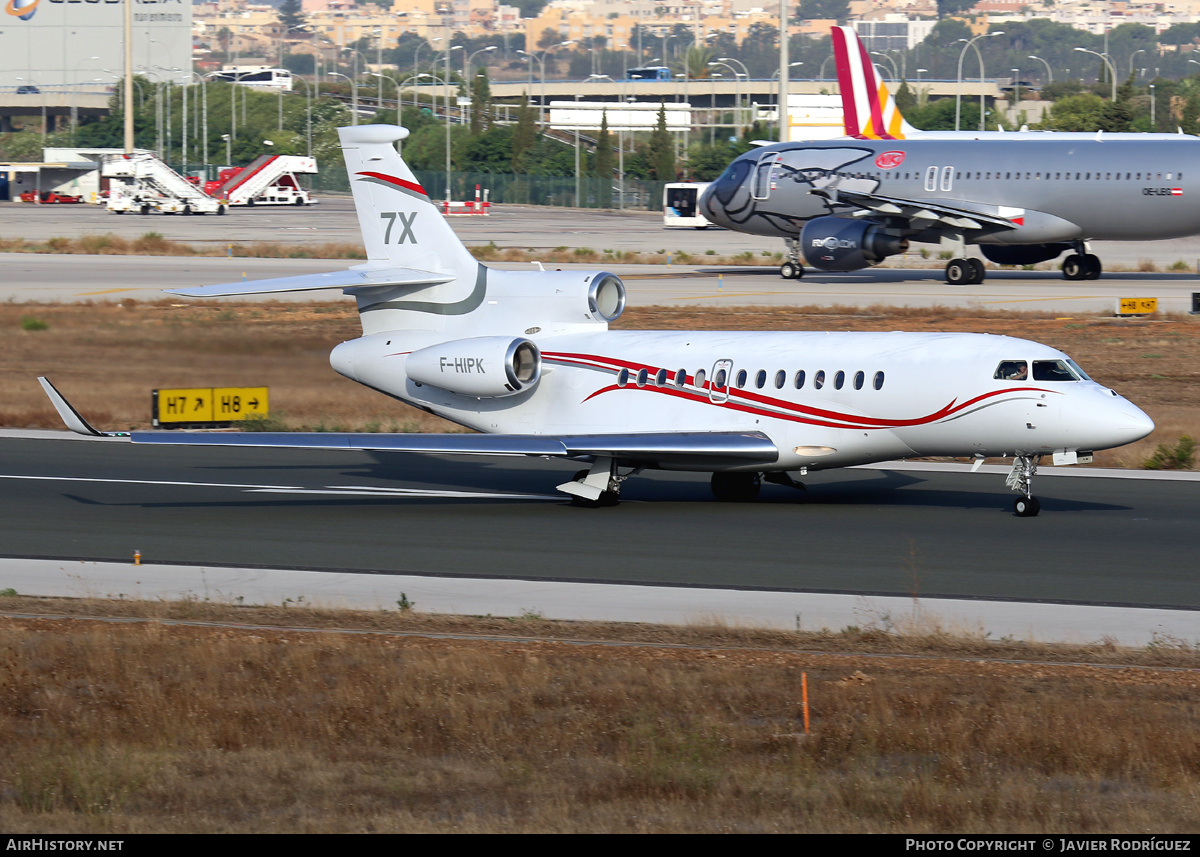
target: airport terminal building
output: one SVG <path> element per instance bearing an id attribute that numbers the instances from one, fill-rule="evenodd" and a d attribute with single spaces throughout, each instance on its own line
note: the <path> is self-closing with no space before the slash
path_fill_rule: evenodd
<path id="1" fill-rule="evenodd" d="M 7 0 L 0 23 L 0 97 L 9 102 L 16 95 L 26 97 L 43 94 L 51 98 L 79 89 L 94 93 L 98 87 L 115 85 L 124 73 L 124 0 Z M 132 64 L 135 72 L 153 81 L 183 83 L 190 79 L 192 10 L 191 0 L 132 0 Z"/>

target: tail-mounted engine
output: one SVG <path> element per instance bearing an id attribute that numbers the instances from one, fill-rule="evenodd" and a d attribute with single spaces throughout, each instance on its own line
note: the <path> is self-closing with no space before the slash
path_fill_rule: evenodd
<path id="1" fill-rule="evenodd" d="M 504 397 L 532 389 L 538 383 L 541 373 L 541 358 L 539 348 L 529 339 L 494 336 L 454 340 L 421 349 L 408 355 L 405 364 L 405 372 L 409 379 L 419 384 L 434 386 L 460 395 L 482 398 Z"/>
<path id="2" fill-rule="evenodd" d="M 905 252 L 908 247 L 908 239 L 888 234 L 877 224 L 866 221 L 830 216 L 811 219 L 807 222 L 801 233 L 801 245 L 804 258 L 814 267 L 829 271 L 845 271 L 856 270 L 876 264 L 888 256 Z"/>

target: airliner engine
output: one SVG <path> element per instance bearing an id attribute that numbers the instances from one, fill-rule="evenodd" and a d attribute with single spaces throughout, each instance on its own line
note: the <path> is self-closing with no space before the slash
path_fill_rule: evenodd
<path id="1" fill-rule="evenodd" d="M 495 398 L 509 396 L 532 389 L 541 378 L 541 358 L 539 348 L 529 339 L 494 336 L 454 340 L 421 349 L 407 356 L 404 373 L 414 382 L 440 388 L 456 394 L 480 398 Z"/>
<path id="2" fill-rule="evenodd" d="M 831 216 L 813 218 L 805 224 L 801 234 L 801 246 L 804 257 L 811 266 L 828 271 L 852 271 L 876 264 L 888 256 L 905 252 L 908 247 L 908 239 L 888 234 L 877 224 L 863 221 Z"/>

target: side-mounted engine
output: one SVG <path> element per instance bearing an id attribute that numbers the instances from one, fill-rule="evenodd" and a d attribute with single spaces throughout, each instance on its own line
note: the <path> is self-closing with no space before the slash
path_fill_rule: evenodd
<path id="1" fill-rule="evenodd" d="M 419 384 L 437 387 L 459 395 L 483 398 L 497 398 L 524 392 L 536 386 L 541 376 L 541 355 L 536 345 L 528 339 L 497 336 L 488 336 L 454 340 L 420 349 L 406 356 L 404 371 L 409 379 Z"/>
<path id="2" fill-rule="evenodd" d="M 813 267 L 829 271 L 852 271 L 876 264 L 888 256 L 905 252 L 908 247 L 908 239 L 886 233 L 880 225 L 866 221 L 830 216 L 811 219 L 805 225 L 801 234 L 801 247 L 805 260 Z"/>

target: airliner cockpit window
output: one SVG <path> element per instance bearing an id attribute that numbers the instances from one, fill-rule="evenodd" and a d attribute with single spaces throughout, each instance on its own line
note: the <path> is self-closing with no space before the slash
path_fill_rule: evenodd
<path id="1" fill-rule="evenodd" d="M 1026 361 L 1020 360 L 1007 360 L 1000 363 L 994 375 L 994 379 L 1003 380 L 1028 380 L 1028 369 Z"/>
<path id="2" fill-rule="evenodd" d="M 1033 361 L 1033 377 L 1035 381 L 1053 382 L 1062 381 L 1075 381 L 1080 380 L 1068 365 L 1066 361 L 1059 360 Z"/>

